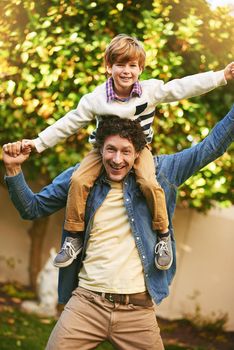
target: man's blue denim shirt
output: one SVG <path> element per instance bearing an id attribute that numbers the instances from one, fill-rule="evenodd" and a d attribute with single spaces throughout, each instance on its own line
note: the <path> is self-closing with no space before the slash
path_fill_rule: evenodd
<path id="1" fill-rule="evenodd" d="M 156 242 L 156 235 L 151 226 L 151 217 L 144 198 L 135 182 L 134 173 L 130 172 L 123 182 L 124 199 L 131 227 L 143 266 L 146 284 L 149 292 L 156 304 L 160 303 L 169 293 L 169 287 L 175 274 L 176 268 L 175 240 L 172 223 L 172 219 L 176 204 L 176 198 L 178 186 L 182 184 L 192 175 L 200 169 L 223 154 L 234 139 L 234 106 L 226 117 L 217 124 L 206 138 L 201 142 L 190 148 L 171 155 L 162 155 L 154 157 L 157 176 L 157 180 L 165 191 L 169 221 L 169 227 L 172 239 L 172 243 L 174 256 L 174 260 L 170 269 L 166 271 L 160 271 L 155 267 L 154 258 L 155 258 L 154 249 Z M 13 177 L 5 177 L 10 196 L 21 217 L 28 220 L 32 220 L 49 215 L 66 206 L 67 197 L 71 176 L 78 165 L 65 171 L 55 178 L 51 184 L 45 187 L 38 193 L 33 193 L 27 185 L 24 179 L 23 172 Z M 85 250 L 89 235 L 93 217 L 97 209 L 102 203 L 106 196 L 110 188 L 103 175 L 101 175 L 95 184 L 89 196 L 86 208 L 86 227 L 82 257 L 73 261 L 73 263 L 68 267 L 60 269 L 59 282 L 58 290 L 60 303 L 66 303 L 70 297 L 72 292 L 78 285 L 78 275 L 81 264 L 85 256 Z M 63 241 L 65 238 L 67 232 L 63 231 Z"/>

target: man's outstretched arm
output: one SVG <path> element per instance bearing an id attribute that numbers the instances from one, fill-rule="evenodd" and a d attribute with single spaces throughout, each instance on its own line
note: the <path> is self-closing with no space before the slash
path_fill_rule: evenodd
<path id="1" fill-rule="evenodd" d="M 43 188 L 40 192 L 36 193 L 32 192 L 26 182 L 22 171 L 21 166 L 28 158 L 28 154 L 24 154 L 21 150 L 19 155 L 15 157 L 11 157 L 5 152 L 3 147 L 3 159 L 6 171 L 5 181 L 7 185 L 10 197 L 14 205 L 19 212 L 22 218 L 30 220 L 49 215 L 62 208 L 66 205 L 67 195 L 69 186 L 70 178 L 75 168 L 71 168 L 61 174 L 49 185 Z M 14 142 L 11 147 L 18 146 Z"/>

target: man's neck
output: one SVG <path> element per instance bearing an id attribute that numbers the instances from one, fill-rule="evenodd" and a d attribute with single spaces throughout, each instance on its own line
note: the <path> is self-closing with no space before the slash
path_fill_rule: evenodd
<path id="1" fill-rule="evenodd" d="M 112 187 L 117 188 L 122 188 L 123 186 L 123 181 L 117 182 L 118 181 L 114 181 L 107 179 L 106 178 L 107 183 Z"/>

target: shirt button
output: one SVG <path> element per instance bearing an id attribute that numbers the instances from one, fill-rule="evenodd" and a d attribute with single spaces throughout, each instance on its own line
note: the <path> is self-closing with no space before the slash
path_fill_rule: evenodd
<path id="1" fill-rule="evenodd" d="M 126 201 L 128 202 L 129 200 L 127 197 Z"/>
<path id="2" fill-rule="evenodd" d="M 139 237 L 137 235 L 136 239 L 139 240 Z"/>
<path id="3" fill-rule="evenodd" d="M 134 222 L 134 218 L 132 218 L 131 221 Z"/>
<path id="4" fill-rule="evenodd" d="M 147 279 L 148 275 L 148 274 L 145 275 Z"/>
<path id="5" fill-rule="evenodd" d="M 123 183 L 126 185 L 127 185 L 127 182 Z"/>
<path id="6" fill-rule="evenodd" d="M 142 258 L 145 259 L 145 256 L 143 254 Z"/>

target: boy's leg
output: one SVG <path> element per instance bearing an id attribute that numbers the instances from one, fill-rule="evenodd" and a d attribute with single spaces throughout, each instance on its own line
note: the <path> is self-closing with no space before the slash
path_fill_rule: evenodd
<path id="1" fill-rule="evenodd" d="M 68 234 L 61 249 L 53 261 L 54 266 L 61 268 L 69 266 L 80 253 L 83 246 L 83 236 L 79 234 L 84 230 L 84 220 L 86 203 L 89 192 L 98 176 L 100 173 L 102 165 L 100 153 L 95 148 L 87 155 L 81 163 L 78 169 L 73 173 L 69 190 L 66 209 L 65 223 L 64 227 Z"/>
<path id="2" fill-rule="evenodd" d="M 69 190 L 66 209 L 65 226 L 64 225 L 65 230 L 75 232 L 84 230 L 84 220 L 86 203 L 89 192 L 100 173 L 102 166 L 101 156 L 98 150 L 94 149 L 84 158 L 80 165 L 78 169 L 73 173 Z"/>
<path id="3" fill-rule="evenodd" d="M 171 266 L 173 259 L 172 249 L 171 244 L 171 240 L 168 228 L 169 223 L 168 220 L 167 212 L 165 195 L 163 190 L 158 183 L 156 179 L 155 170 L 155 166 L 154 162 L 153 157 L 147 145 L 140 153 L 138 158 L 134 165 L 136 176 L 136 180 L 140 187 L 142 192 L 146 198 L 147 202 L 152 214 L 152 225 L 153 229 L 158 231 L 157 239 L 157 243 L 155 249 L 156 256 L 155 259 L 155 263 L 158 269 L 163 270 L 167 270 Z"/>
<path id="4" fill-rule="evenodd" d="M 166 204 L 165 195 L 163 190 L 158 183 L 156 179 L 155 170 L 155 166 L 154 162 L 153 157 L 147 145 L 140 153 L 139 156 L 134 165 L 135 172 L 136 176 L 136 180 L 139 185 L 141 190 L 145 197 L 152 214 L 152 225 L 153 229 L 164 233 L 168 231 L 168 220 Z"/>

